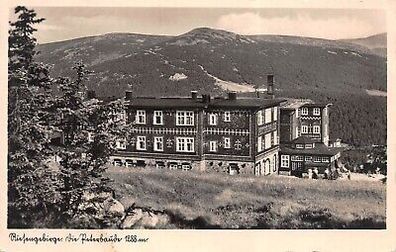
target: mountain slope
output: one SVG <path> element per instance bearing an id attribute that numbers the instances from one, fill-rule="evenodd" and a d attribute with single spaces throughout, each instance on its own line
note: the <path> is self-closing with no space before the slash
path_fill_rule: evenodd
<path id="1" fill-rule="evenodd" d="M 254 87 L 265 88 L 267 73 L 275 74 L 275 88 L 278 96 L 311 98 L 323 102 L 333 103 L 330 116 L 334 131 L 330 131 L 330 137 L 335 138 L 340 137 L 349 143 L 358 144 L 386 143 L 386 96 L 376 97 L 368 95 L 386 92 L 386 58 L 374 54 L 369 48 L 346 41 L 339 41 L 297 37 L 265 35 L 245 36 L 225 31 L 203 28 L 199 28 L 178 36 L 154 36 L 134 34 L 110 34 L 41 45 L 38 47 L 43 53 L 37 57 L 41 61 L 54 64 L 52 76 L 69 75 L 73 62 L 81 59 L 95 72 L 88 84 L 89 89 L 95 90 L 99 96 L 110 97 L 122 97 L 126 90 L 132 90 L 135 95 L 153 96 L 164 95 L 188 95 L 192 89 L 203 93 L 222 94 L 228 90 L 243 91 L 254 91 Z"/>
<path id="2" fill-rule="evenodd" d="M 219 80 L 235 84 L 260 87 L 265 85 L 266 73 L 273 72 L 276 76 L 277 88 L 282 90 L 299 89 L 322 89 L 330 91 L 342 89 L 349 92 L 364 91 L 365 89 L 386 90 L 386 59 L 369 53 L 367 49 L 339 41 L 285 36 L 245 36 L 225 31 L 203 28 L 199 28 L 178 36 L 155 36 L 132 34 L 110 34 L 42 45 L 38 47 L 43 53 L 37 58 L 44 62 L 54 64 L 53 74 L 58 75 L 67 75 L 73 62 L 81 59 L 97 74 L 90 82 L 91 87 L 104 96 L 122 96 L 125 89 L 131 89 L 138 94 L 146 95 L 185 94 L 192 89 L 217 93 L 223 92 L 222 88 L 214 84 Z M 172 78 L 176 75 L 184 78 Z"/>
<path id="3" fill-rule="evenodd" d="M 374 53 L 381 56 L 386 57 L 387 47 L 387 34 L 385 33 L 374 35 L 363 38 L 353 39 L 342 40 L 343 42 L 347 42 L 353 44 L 359 45 L 367 48 Z"/>

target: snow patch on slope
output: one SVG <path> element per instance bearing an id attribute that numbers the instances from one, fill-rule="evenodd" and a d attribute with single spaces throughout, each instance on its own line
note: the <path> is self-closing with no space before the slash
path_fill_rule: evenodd
<path id="1" fill-rule="evenodd" d="M 183 73 L 176 73 L 168 78 L 170 79 L 168 80 L 174 81 L 178 81 L 183 80 L 189 78 Z"/>
<path id="2" fill-rule="evenodd" d="M 254 86 L 246 84 L 234 83 L 236 82 L 222 80 L 208 73 L 203 67 L 204 66 L 199 65 L 199 66 L 207 75 L 215 80 L 215 84 L 224 90 L 228 91 L 241 92 L 254 92 L 255 90 Z"/>

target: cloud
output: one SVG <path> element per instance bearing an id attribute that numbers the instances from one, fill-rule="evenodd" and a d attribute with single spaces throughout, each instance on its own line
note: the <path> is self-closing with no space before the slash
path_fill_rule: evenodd
<path id="1" fill-rule="evenodd" d="M 223 29 L 246 35 L 257 34 L 268 34 L 291 35 L 336 39 L 356 37 L 362 37 L 386 31 L 386 27 L 378 27 L 377 23 L 373 23 L 366 19 L 360 19 L 355 17 L 345 16 L 340 16 L 321 18 L 313 17 L 307 14 L 301 14 L 293 15 L 293 17 L 288 16 L 278 17 L 264 17 L 258 13 L 250 12 L 246 12 L 242 13 L 232 13 L 220 16 L 215 24 L 216 28 Z"/>

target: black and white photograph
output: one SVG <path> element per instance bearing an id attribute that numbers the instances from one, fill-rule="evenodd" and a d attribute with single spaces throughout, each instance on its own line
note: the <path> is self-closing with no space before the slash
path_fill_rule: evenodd
<path id="1" fill-rule="evenodd" d="M 386 10 L 379 8 L 338 9 L 334 8 L 272 8 L 148 7 L 40 6 L 16 5 L 8 9 L 7 192 L 7 228 L 21 230 L 35 229 L 90 230 L 162 229 L 179 230 L 266 230 L 271 229 L 292 230 L 387 230 L 387 222 L 387 27 Z"/>

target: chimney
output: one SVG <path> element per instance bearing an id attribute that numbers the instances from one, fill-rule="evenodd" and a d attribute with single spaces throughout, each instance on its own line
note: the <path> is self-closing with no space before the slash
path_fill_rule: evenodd
<path id="1" fill-rule="evenodd" d="M 191 98 L 194 100 L 198 99 L 197 98 L 197 91 L 191 91 Z"/>
<path id="2" fill-rule="evenodd" d="M 229 92 L 228 95 L 228 99 L 231 100 L 236 100 L 237 98 L 237 94 L 234 90 L 234 92 Z"/>
<path id="3" fill-rule="evenodd" d="M 125 94 L 125 99 L 127 100 L 131 100 L 132 98 L 132 91 L 126 91 Z"/>
<path id="4" fill-rule="evenodd" d="M 268 74 L 267 77 L 267 94 L 269 95 L 273 95 L 274 93 L 273 89 L 274 81 L 274 75 L 272 74 Z"/>
<path id="5" fill-rule="evenodd" d="M 204 103 L 210 103 L 211 99 L 210 95 L 208 94 L 204 94 L 206 95 L 202 95 L 203 104 Z"/>
<path id="6" fill-rule="evenodd" d="M 96 94 L 94 90 L 88 90 L 87 93 L 87 99 L 90 99 L 88 100 L 96 98 Z"/>

